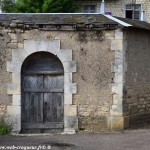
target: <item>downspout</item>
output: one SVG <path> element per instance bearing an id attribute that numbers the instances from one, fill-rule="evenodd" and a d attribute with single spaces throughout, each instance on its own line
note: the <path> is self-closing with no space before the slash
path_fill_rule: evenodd
<path id="1" fill-rule="evenodd" d="M 105 14 L 105 4 L 104 0 L 102 0 L 100 7 L 100 14 Z"/>

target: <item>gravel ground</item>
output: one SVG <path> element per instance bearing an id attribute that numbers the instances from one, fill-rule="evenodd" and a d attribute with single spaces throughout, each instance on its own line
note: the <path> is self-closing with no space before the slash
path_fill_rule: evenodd
<path id="1" fill-rule="evenodd" d="M 49 150 L 47 149 L 56 150 L 150 150 L 150 129 L 146 129 L 142 130 L 135 130 L 122 132 L 106 133 L 80 133 L 73 135 L 55 135 L 57 134 L 51 135 L 36 135 L 20 136 L 22 135 L 16 136 L 0 136 L 0 149 L 11 149 L 7 146 L 12 146 L 11 148 L 14 149 L 32 149 L 45 150 L 43 149 Z M 18 146 L 23 146 L 21 147 L 16 147 Z"/>

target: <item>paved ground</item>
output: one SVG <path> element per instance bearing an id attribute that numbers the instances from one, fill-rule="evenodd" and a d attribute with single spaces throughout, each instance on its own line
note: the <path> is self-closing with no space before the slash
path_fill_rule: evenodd
<path id="1" fill-rule="evenodd" d="M 150 150 L 150 129 L 146 129 L 148 130 L 143 130 L 127 131 L 123 133 L 79 133 L 75 135 L 59 135 L 39 136 L 0 136 L 0 149 L 4 149 L 2 146 L 14 146 L 14 150 L 16 146 L 27 146 L 26 148 L 29 148 L 29 146 L 38 146 L 39 150 L 47 149 L 58 150 Z M 9 149 L 9 147 L 4 147 L 6 148 L 5 149 Z M 39 146 L 45 146 L 43 148 Z M 23 149 L 23 147 L 21 148 L 20 149 Z M 19 147 L 16 148 L 19 149 L 19 148 Z"/>

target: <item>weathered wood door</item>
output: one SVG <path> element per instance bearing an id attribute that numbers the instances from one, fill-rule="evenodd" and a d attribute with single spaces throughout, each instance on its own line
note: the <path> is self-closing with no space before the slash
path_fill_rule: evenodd
<path id="1" fill-rule="evenodd" d="M 64 92 L 63 94 L 64 88 L 64 76 L 63 67 L 61 63 L 57 57 L 51 54 L 44 52 L 42 53 L 36 53 L 32 55 L 28 58 L 25 61 L 22 68 L 22 102 L 21 106 L 22 126 L 22 132 L 24 133 L 28 133 L 47 132 L 52 130 L 53 129 L 63 129 L 64 121 Z"/>

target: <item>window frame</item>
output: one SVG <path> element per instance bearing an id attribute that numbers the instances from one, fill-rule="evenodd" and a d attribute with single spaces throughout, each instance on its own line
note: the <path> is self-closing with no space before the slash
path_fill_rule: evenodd
<path id="1" fill-rule="evenodd" d="M 83 11 L 84 13 L 96 13 L 96 7 L 98 6 L 94 4 L 85 4 L 83 5 Z M 95 10 L 94 9 L 93 10 L 92 9 L 89 9 L 90 8 L 90 6 L 94 6 L 95 7 Z M 85 7 L 88 6 L 89 8 L 88 8 L 87 12 L 85 11 Z M 92 10 L 93 12 L 91 12 Z M 93 11 L 94 10 L 94 11 Z"/>
<path id="2" fill-rule="evenodd" d="M 125 18 L 127 18 L 127 11 L 133 11 L 132 14 L 132 18 L 129 18 L 135 20 L 140 20 L 142 11 L 142 4 L 138 3 L 134 4 L 129 3 L 131 4 L 126 4 L 125 7 Z M 138 12 L 139 14 L 138 18 L 136 18 L 135 13 Z M 129 6 L 131 8 L 126 8 Z M 138 7 L 138 8 L 135 7 L 139 6 Z"/>

